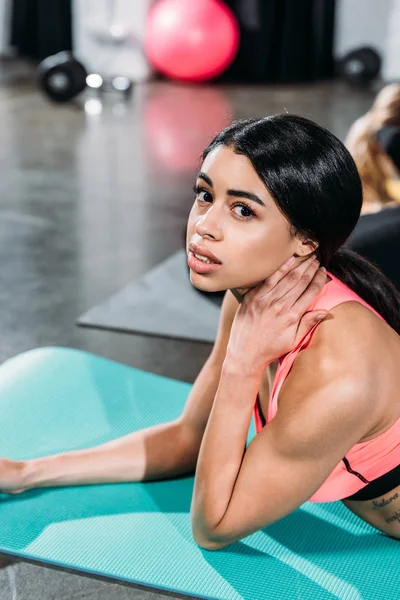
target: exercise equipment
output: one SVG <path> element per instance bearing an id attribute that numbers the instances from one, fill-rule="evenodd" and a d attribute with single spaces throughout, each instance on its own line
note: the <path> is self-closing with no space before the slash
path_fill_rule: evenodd
<path id="1" fill-rule="evenodd" d="M 379 74 L 381 67 L 382 60 L 380 55 L 374 48 L 365 46 L 351 51 L 344 56 L 338 63 L 338 71 L 342 78 L 350 84 L 353 85 L 366 85 L 373 81 Z"/>
<path id="2" fill-rule="evenodd" d="M 214 343 L 219 322 L 220 306 L 195 289 L 190 282 L 185 251 L 181 249 L 141 277 L 98 305 L 92 308 L 79 318 L 77 324 L 82 326 L 188 340 L 210 343 Z"/>
<path id="3" fill-rule="evenodd" d="M 58 102 L 67 102 L 76 96 L 84 90 L 86 86 L 87 73 L 85 68 L 79 61 L 75 59 L 71 53 L 67 51 L 63 51 L 45 59 L 40 63 L 38 71 L 39 79 L 39 84 L 41 88 L 51 100 Z"/>
<path id="4" fill-rule="evenodd" d="M 126 98 L 130 96 L 133 88 L 132 81 L 128 78 L 124 76 L 107 77 L 96 73 L 92 73 L 87 76 L 86 81 L 88 87 L 100 93 L 105 92 L 114 92 L 121 93 Z"/>
<path id="5" fill-rule="evenodd" d="M 139 42 L 130 30 L 116 17 L 117 11 L 117 0 L 106 0 L 105 8 L 105 20 L 97 21 L 91 23 L 86 33 L 98 46 L 106 48 L 106 60 L 101 61 L 101 73 L 95 72 L 88 74 L 84 66 L 69 51 L 61 52 L 53 56 L 47 57 L 39 66 L 39 83 L 44 92 L 53 100 L 57 102 L 66 102 L 77 96 L 87 88 L 100 95 L 104 92 L 113 92 L 123 96 L 124 100 L 128 99 L 132 91 L 132 81 L 129 77 L 115 73 L 113 66 L 117 60 L 119 52 L 129 43 L 140 47 Z"/>
<path id="6" fill-rule="evenodd" d="M 164 481 L 38 489 L 14 496 L 0 495 L 0 553 L 38 561 L 44 565 L 56 565 L 84 573 L 122 580 L 160 590 L 219 600 L 257 600 L 261 599 L 312 600 L 370 600 L 398 598 L 400 586 L 400 542 L 382 534 L 349 511 L 342 503 L 305 503 L 287 517 L 220 551 L 212 552 L 199 548 L 193 540 L 190 523 L 190 506 L 193 489 L 193 475 Z M 77 350 L 65 348 L 43 348 L 26 352 L 0 365 L 0 456 L 15 459 L 26 459 L 99 444 L 142 428 L 176 419 L 181 413 L 191 388 L 189 384 L 148 373 Z M 247 442 L 255 437 L 252 421 Z"/>
<path id="7" fill-rule="evenodd" d="M 159 0 L 149 12 L 146 30 L 144 47 L 148 58 L 154 68 L 166 76 L 177 80 L 198 82 L 212 79 L 223 73 L 232 62 L 237 52 L 239 44 L 239 29 L 234 15 L 225 3 L 220 0 L 198 0 L 194 1 L 180 0 Z"/>
<path id="8" fill-rule="evenodd" d="M 116 92 L 122 94 L 126 99 L 131 94 L 132 88 L 132 83 L 130 79 L 122 76 L 106 77 L 96 73 L 92 73 L 88 74 L 83 64 L 76 59 L 70 52 L 64 51 L 52 56 L 48 57 L 40 63 L 38 71 L 39 79 L 39 84 L 41 88 L 51 100 L 61 103 L 69 101 L 76 97 L 88 87 L 92 90 L 100 94 L 104 92 Z"/>

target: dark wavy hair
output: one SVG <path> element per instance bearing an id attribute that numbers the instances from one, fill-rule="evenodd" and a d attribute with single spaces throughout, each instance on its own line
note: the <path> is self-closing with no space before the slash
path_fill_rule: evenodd
<path id="1" fill-rule="evenodd" d="M 236 121 L 219 133 L 204 151 L 203 159 L 217 146 L 222 145 L 232 148 L 236 153 L 247 157 L 271 194 L 279 208 L 292 225 L 293 234 L 298 234 L 304 239 L 318 243 L 317 255 L 320 263 L 368 303 L 400 334 L 400 294 L 396 288 L 376 266 L 355 252 L 343 245 L 358 221 L 362 205 L 362 185 L 354 160 L 342 142 L 330 132 L 306 118 L 289 114 L 282 114 L 272 116 Z"/>

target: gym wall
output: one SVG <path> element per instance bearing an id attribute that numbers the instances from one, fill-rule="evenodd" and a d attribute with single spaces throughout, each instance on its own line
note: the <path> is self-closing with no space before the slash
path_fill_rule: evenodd
<path id="1" fill-rule="evenodd" d="M 400 29 L 400 0 L 336 0 L 336 21 L 334 41 L 334 56 L 340 57 L 353 48 L 362 45 L 372 45 L 380 51 L 383 59 L 383 67 L 382 72 L 384 80 L 400 79 L 400 37 L 398 33 Z M 95 70 L 101 67 L 100 63 L 104 62 L 107 49 L 99 49 L 99 44 L 88 35 L 91 29 L 101 28 L 106 22 L 108 0 L 72 0 L 73 16 L 73 39 L 75 50 L 79 58 Z M 147 13 L 153 0 L 116 0 L 116 18 L 134 31 L 134 38 L 138 41 L 142 40 Z M 150 68 L 133 40 L 130 47 L 120 51 L 119 56 L 115 51 L 115 70 L 136 80 L 146 79 L 150 73 Z M 5 55 L 10 54 L 11 28 L 10 17 L 13 0 L 0 0 L 0 54 Z M 247 11 L 256 17 L 260 6 L 265 0 L 246 0 Z M 235 5 L 243 4 L 243 0 L 228 0 L 228 4 Z M 31 4 L 37 0 L 27 0 Z"/>
<path id="2" fill-rule="evenodd" d="M 11 54 L 10 38 L 11 24 L 11 12 L 12 0 L 0 0 L 0 55 L 5 56 Z"/>
<path id="3" fill-rule="evenodd" d="M 113 15 L 113 22 L 121 26 L 125 31 L 130 32 L 126 43 L 120 46 L 101 41 L 109 26 L 110 0 L 72 0 L 73 22 L 74 55 L 91 71 L 105 73 L 110 72 L 128 77 L 135 81 L 146 80 L 151 73 L 150 67 L 141 49 L 148 10 L 152 4 L 152 0 L 116 0 Z"/>
<path id="4" fill-rule="evenodd" d="M 336 29 L 334 45 L 334 53 L 337 57 L 341 57 L 349 51 L 359 46 L 370 45 L 379 51 L 383 59 L 382 76 L 384 80 L 391 80 L 400 78 L 400 0 L 336 0 Z"/>

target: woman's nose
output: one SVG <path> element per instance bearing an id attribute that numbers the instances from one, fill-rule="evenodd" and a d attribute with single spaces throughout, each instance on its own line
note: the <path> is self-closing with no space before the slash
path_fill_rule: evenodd
<path id="1" fill-rule="evenodd" d="M 222 235 L 221 221 L 216 212 L 213 213 L 213 207 L 208 210 L 206 214 L 200 217 L 197 221 L 195 225 L 195 229 L 197 234 L 202 237 L 207 236 L 207 235 L 215 239 L 220 239 Z"/>

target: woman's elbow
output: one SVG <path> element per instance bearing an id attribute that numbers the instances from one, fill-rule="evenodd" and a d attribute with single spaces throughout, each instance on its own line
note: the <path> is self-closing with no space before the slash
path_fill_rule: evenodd
<path id="1" fill-rule="evenodd" d="M 201 548 L 208 551 L 213 551 L 220 550 L 229 544 L 227 543 L 229 542 L 219 542 L 212 540 L 203 538 L 199 538 L 198 536 L 194 537 L 194 539 L 197 545 Z"/>
<path id="2" fill-rule="evenodd" d="M 194 540 L 199 547 L 205 550 L 212 551 L 219 550 L 228 545 L 230 543 L 219 539 L 214 535 L 210 532 L 209 534 L 201 531 L 192 524 L 192 533 Z"/>

